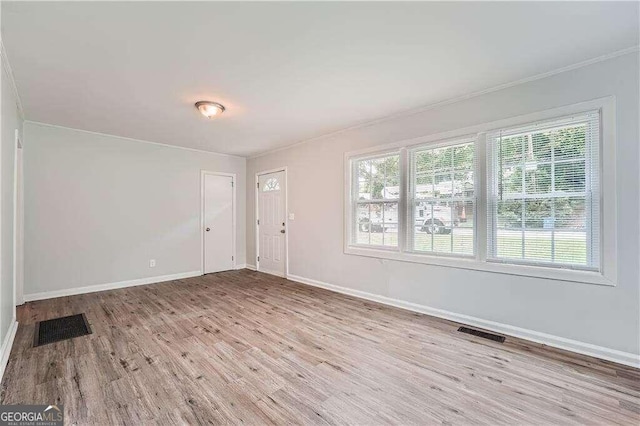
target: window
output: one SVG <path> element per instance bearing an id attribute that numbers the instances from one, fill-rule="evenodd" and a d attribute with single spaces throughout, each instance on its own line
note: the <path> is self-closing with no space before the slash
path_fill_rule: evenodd
<path id="1" fill-rule="evenodd" d="M 355 192 L 351 198 L 355 201 L 352 227 L 354 228 L 352 243 L 356 245 L 387 247 L 398 247 L 398 229 L 400 186 L 400 158 L 398 154 L 359 159 L 353 162 L 353 188 Z"/>
<path id="2" fill-rule="evenodd" d="M 274 191 L 280 190 L 280 187 L 279 182 L 277 178 L 268 178 L 263 187 L 263 192 Z"/>
<path id="3" fill-rule="evenodd" d="M 474 226 L 475 194 L 474 190 L 475 146 L 474 140 L 462 140 L 438 147 L 420 147 L 410 151 L 410 183 L 411 199 L 412 227 L 409 240 L 413 250 L 417 252 L 442 253 L 450 253 L 473 256 L 474 252 Z"/>
<path id="4" fill-rule="evenodd" d="M 346 198 L 345 253 L 410 262 L 604 285 L 615 285 L 617 274 L 615 155 L 615 98 L 609 97 L 512 118 L 390 145 L 380 152 L 349 153 L 345 155 Z"/>
<path id="5" fill-rule="evenodd" d="M 557 121 L 545 122 L 521 127 L 507 128 L 489 134 L 487 138 L 490 160 L 489 170 L 488 207 L 488 255 L 489 259 L 582 268 L 599 270 L 599 203 L 598 176 L 599 114 L 594 112 Z"/>

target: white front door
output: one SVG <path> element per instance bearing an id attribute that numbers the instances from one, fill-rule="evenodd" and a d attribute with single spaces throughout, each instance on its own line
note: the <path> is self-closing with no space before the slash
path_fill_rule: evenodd
<path id="1" fill-rule="evenodd" d="M 233 178 L 229 176 L 223 176 L 211 174 L 204 174 L 203 185 L 204 198 L 203 202 L 204 264 L 204 274 L 233 269 L 233 217 L 234 213 L 233 198 Z"/>
<path id="2" fill-rule="evenodd" d="M 259 239 L 258 270 L 280 276 L 284 276 L 286 260 L 285 255 L 286 209 L 286 180 L 284 171 L 259 175 L 258 184 L 258 233 Z"/>

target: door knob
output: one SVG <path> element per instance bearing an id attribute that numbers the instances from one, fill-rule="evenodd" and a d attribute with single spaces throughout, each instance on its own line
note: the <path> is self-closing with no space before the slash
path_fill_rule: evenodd
<path id="1" fill-rule="evenodd" d="M 283 230 L 280 231 L 283 235 L 285 232 L 284 228 Z"/>
<path id="2" fill-rule="evenodd" d="M 206 231 L 209 232 L 210 230 L 209 226 L 208 228 L 207 226 Z"/>

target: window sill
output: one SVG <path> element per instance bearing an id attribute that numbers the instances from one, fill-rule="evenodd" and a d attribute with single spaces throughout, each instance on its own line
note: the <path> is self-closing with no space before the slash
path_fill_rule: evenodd
<path id="1" fill-rule="evenodd" d="M 486 272 L 529 277 L 606 286 L 616 286 L 615 282 L 597 272 L 569 269 L 533 266 L 517 264 L 510 264 L 490 262 L 483 262 L 472 257 L 463 257 L 447 255 L 430 255 L 367 247 L 357 246 L 345 246 L 344 254 L 392 260 L 404 262 L 417 263 L 463 269 L 474 270 Z"/>
<path id="2" fill-rule="evenodd" d="M 349 245 L 349 248 L 360 250 L 364 250 L 382 253 L 384 254 L 389 253 L 402 254 L 397 246 L 387 246 L 375 245 L 359 244 Z"/>

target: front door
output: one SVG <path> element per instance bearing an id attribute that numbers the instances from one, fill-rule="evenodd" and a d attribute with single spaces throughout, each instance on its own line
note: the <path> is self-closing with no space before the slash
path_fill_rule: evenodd
<path id="1" fill-rule="evenodd" d="M 285 266 L 286 262 L 285 251 L 286 211 L 286 180 L 284 171 L 259 175 L 258 184 L 258 233 L 259 239 L 258 270 L 280 276 L 285 276 Z"/>

